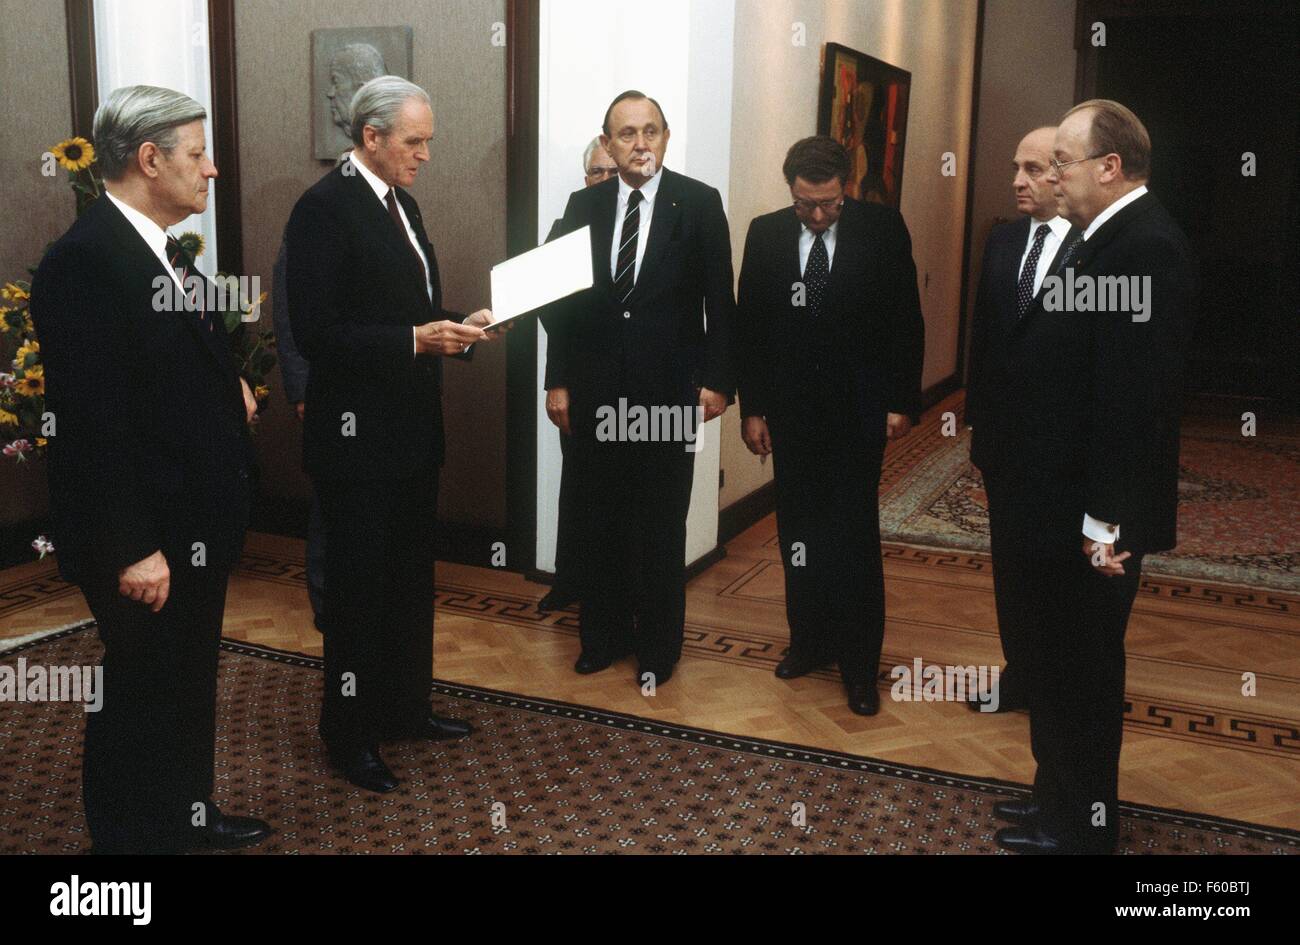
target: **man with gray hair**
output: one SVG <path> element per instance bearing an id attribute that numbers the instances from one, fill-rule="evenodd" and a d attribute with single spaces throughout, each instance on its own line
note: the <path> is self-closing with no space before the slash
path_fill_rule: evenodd
<path id="1" fill-rule="evenodd" d="M 145 85 L 113 91 L 96 112 L 93 134 L 106 189 L 47 252 L 33 280 L 31 310 L 42 346 L 49 409 L 57 425 L 49 436 L 49 486 L 60 573 L 84 593 L 105 649 L 103 709 L 86 717 L 82 797 L 95 853 L 150 853 L 243 846 L 260 841 L 272 831 L 259 819 L 223 815 L 213 803 L 217 664 L 228 576 L 240 554 L 253 494 L 254 456 L 247 428 L 257 408 L 228 343 L 220 313 L 206 311 L 203 288 L 194 289 L 194 265 L 167 228 L 204 209 L 215 169 L 205 150 L 204 108 L 182 93 Z"/>
<path id="2" fill-rule="evenodd" d="M 464 355 L 471 344 L 490 339 L 491 312 L 484 309 L 467 316 L 444 309 L 438 263 L 416 203 L 406 191 L 428 157 L 435 122 L 427 92 L 402 78 L 384 75 L 363 85 L 351 102 L 353 152 L 298 199 L 286 228 L 288 304 L 294 337 L 309 363 L 304 424 L 304 467 L 315 487 L 325 524 L 324 636 L 325 692 L 319 730 L 332 764 L 351 782 L 374 792 L 392 791 L 399 784 L 378 753 L 380 740 L 408 737 L 448 740 L 471 733 L 467 723 L 431 714 L 428 700 L 433 656 L 434 539 L 439 470 L 445 453 L 440 389 L 443 357 Z"/>

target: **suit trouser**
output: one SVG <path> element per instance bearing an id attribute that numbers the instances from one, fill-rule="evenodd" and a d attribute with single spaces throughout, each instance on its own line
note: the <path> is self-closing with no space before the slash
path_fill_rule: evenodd
<path id="1" fill-rule="evenodd" d="M 1035 594 L 1041 581 L 1047 578 L 1043 568 L 1044 560 L 1038 549 L 1024 538 L 1016 490 L 993 474 L 983 476 L 988 500 L 990 538 L 996 611 L 999 635 L 1004 656 L 1004 667 L 999 678 L 1000 703 L 1027 706 L 1029 678 L 1032 674 L 1031 657 L 1032 636 L 1038 619 Z M 1041 524 L 1027 523 L 1028 530 L 1041 529 Z"/>
<path id="2" fill-rule="evenodd" d="M 314 488 L 309 516 L 306 545 L 306 573 L 309 599 L 318 629 L 322 626 L 322 619 L 324 612 L 325 546 L 325 526 L 319 498 Z"/>
<path id="3" fill-rule="evenodd" d="M 102 708 L 87 714 L 83 763 L 83 798 L 89 831 L 97 847 L 159 845 L 181 840 L 194 815 L 193 804 L 210 802 L 213 790 L 218 656 L 229 569 L 225 567 L 195 567 L 178 555 L 169 555 L 170 585 L 168 601 L 159 612 L 119 594 L 117 578 L 89 581 L 81 585 L 104 645 Z"/>
<path id="4" fill-rule="evenodd" d="M 580 630 L 583 652 L 603 658 L 634 651 L 643 670 L 669 670 L 680 657 L 684 629 L 686 524 L 695 456 L 680 442 L 600 442 L 594 437 L 574 436 L 570 442 L 566 462 L 572 460 L 580 498 L 579 530 L 585 542 L 580 552 L 582 599 Z"/>
<path id="5" fill-rule="evenodd" d="M 1124 564 L 1125 575 L 1110 578 L 1096 572 L 1083 552 L 1081 535 L 1049 553 L 1038 585 L 1037 606 L 1042 617 L 1032 637 L 1029 697 L 1032 752 L 1038 765 L 1033 791 L 1042 811 L 1044 829 L 1083 850 L 1112 852 L 1118 837 L 1118 772 L 1125 705 L 1125 631 L 1139 583 L 1143 555 L 1136 551 Z"/>
<path id="6" fill-rule="evenodd" d="M 579 528 L 581 513 L 581 495 L 577 487 L 577 476 L 573 469 L 573 461 L 569 458 L 571 435 L 558 433 L 562 456 L 562 465 L 557 514 L 557 535 L 555 559 L 555 576 L 553 590 L 563 594 L 580 596 L 581 561 L 579 556 L 583 541 Z"/>
<path id="7" fill-rule="evenodd" d="M 325 611 L 328 616 L 324 636 L 325 687 L 320 732 L 329 747 L 344 750 L 374 747 L 384 736 L 428 716 L 433 646 L 435 533 L 439 469 L 431 465 L 420 474 L 399 480 L 368 481 L 316 479 L 325 525 Z"/>
<path id="8" fill-rule="evenodd" d="M 783 423 L 768 419 L 772 437 L 777 521 L 784 570 L 787 618 L 791 636 L 790 653 L 799 659 L 820 662 L 837 661 L 845 683 L 868 684 L 877 673 L 883 643 L 885 612 L 883 569 L 880 539 L 878 493 L 884 447 L 882 415 L 880 437 L 869 441 L 843 421 L 842 403 L 836 412 L 828 410 Z"/>

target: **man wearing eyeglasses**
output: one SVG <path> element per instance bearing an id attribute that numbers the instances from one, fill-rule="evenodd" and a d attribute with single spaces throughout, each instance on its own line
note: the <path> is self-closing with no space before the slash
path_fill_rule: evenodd
<path id="1" fill-rule="evenodd" d="M 1176 537 L 1179 436 L 1184 358 L 1193 325 L 1196 274 L 1190 246 L 1181 229 L 1146 186 L 1151 164 L 1151 139 L 1139 118 L 1118 102 L 1091 99 L 1068 111 L 1057 128 L 1048 178 L 1065 216 L 1082 234 L 1067 247 L 1063 273 L 1029 314 L 1010 361 L 1004 399 L 1017 405 L 1016 422 L 1005 427 L 1007 461 L 998 472 L 1037 527 L 1020 536 L 1040 563 L 1028 591 L 1035 610 L 1030 645 L 1030 738 L 1037 769 L 1031 801 L 997 804 L 996 814 L 1014 824 L 997 832 L 999 846 L 1021 853 L 1111 853 L 1118 844 L 1118 771 L 1125 704 L 1125 632 L 1146 554 L 1174 548 Z M 1124 296 L 1104 287 L 1139 280 Z"/>
<path id="2" fill-rule="evenodd" d="M 884 590 L 877 495 L 886 440 L 906 435 L 920 412 L 924 330 L 909 232 L 900 214 L 891 208 L 846 197 L 844 189 L 851 162 L 843 147 L 828 136 L 800 139 L 789 150 L 783 168 L 794 205 L 753 219 L 746 241 L 738 296 L 739 384 L 743 441 L 754 455 L 773 455 L 777 510 L 791 642 L 788 654 L 775 671 L 779 679 L 792 679 L 838 662 L 852 712 L 871 716 L 880 710 L 876 681 L 884 631 Z"/>
<path id="3" fill-rule="evenodd" d="M 1018 428 L 1035 420 L 1025 414 L 1037 408 L 1016 389 L 1022 373 L 1016 366 L 1029 326 L 1035 326 L 1046 277 L 1059 269 L 1067 247 L 1081 232 L 1060 214 L 1049 172 L 1056 129 L 1053 125 L 1032 130 L 1019 142 L 1013 160 L 1013 189 L 1021 219 L 994 227 L 987 239 L 976 300 L 971 352 L 972 365 L 966 400 L 965 421 L 972 426 L 971 461 L 981 470 L 987 495 L 997 621 L 1006 666 L 998 676 L 998 699 L 983 706 L 986 711 L 1004 712 L 1028 707 L 1029 646 L 1038 612 L 1032 603 L 1043 558 L 1035 552 L 1034 540 L 1043 527 L 1019 496 L 1020 485 L 1011 473 L 1023 457 L 1013 446 Z M 973 698 L 967 706 L 979 711 L 982 702 Z"/>
<path id="4" fill-rule="evenodd" d="M 661 106 L 642 92 L 630 90 L 617 96 L 606 111 L 601 143 L 618 168 L 617 176 L 571 194 L 560 227 L 561 235 L 590 225 L 594 286 L 553 305 L 544 314 L 548 338 L 545 380 L 547 416 L 569 440 L 565 462 L 572 460 L 582 507 L 580 656 L 574 667 L 579 674 L 597 673 L 628 654 L 637 657 L 637 683 L 648 696 L 671 677 L 682 650 L 685 607 L 686 520 L 692 485 L 695 440 L 649 440 L 603 434 L 597 416 L 622 407 L 678 415 L 698 434 L 698 426 L 723 414 L 735 390 L 730 335 L 735 306 L 729 230 L 720 195 L 713 187 L 663 167 L 670 131 Z"/>

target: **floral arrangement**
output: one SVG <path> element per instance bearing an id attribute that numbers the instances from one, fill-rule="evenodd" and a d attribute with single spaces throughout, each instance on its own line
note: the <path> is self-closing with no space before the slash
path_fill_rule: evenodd
<path id="1" fill-rule="evenodd" d="M 29 311 L 30 281 L 15 279 L 0 286 L 0 366 L 9 364 L 9 370 L 0 372 L 0 452 L 19 462 L 43 455 L 48 443 L 41 430 L 45 411 L 45 386 L 40 347 Z M 242 370 L 260 406 L 269 395 L 265 379 L 276 362 L 274 333 L 253 328 L 260 319 L 260 307 L 267 294 L 263 293 L 254 301 L 238 297 L 220 315 Z M 70 138 L 50 149 L 49 156 L 67 171 L 69 183 L 76 195 L 78 215 L 103 194 L 102 180 L 94 175 L 95 152 L 92 143 L 81 137 Z M 192 263 L 204 250 L 203 238 L 197 233 L 185 232 L 177 238 Z M 31 544 L 43 556 L 54 549 L 43 535 Z"/>

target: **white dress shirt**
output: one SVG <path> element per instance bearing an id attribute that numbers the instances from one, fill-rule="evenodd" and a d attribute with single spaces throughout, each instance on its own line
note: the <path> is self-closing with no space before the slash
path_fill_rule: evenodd
<path id="1" fill-rule="evenodd" d="M 1062 217 L 1056 216 L 1047 221 L 1031 220 L 1029 235 L 1017 269 L 1018 279 L 1022 273 L 1036 234 L 1040 226 L 1045 225 L 1049 228 L 1037 262 L 1033 285 L 1033 296 L 1037 295 L 1056 255 L 1070 228 L 1070 222 Z"/>
<path id="2" fill-rule="evenodd" d="M 655 199 L 663 171 L 662 167 L 639 188 L 643 198 L 639 206 L 639 221 L 636 256 L 634 267 L 634 283 L 638 277 L 648 240 Z M 613 237 L 611 245 L 610 270 L 611 278 L 617 277 L 617 262 L 619 250 L 623 243 L 622 234 L 623 222 L 630 196 L 633 190 L 620 176 L 618 180 L 618 195 Z"/>
<path id="3" fill-rule="evenodd" d="M 392 188 L 367 167 L 364 162 L 353 151 L 351 163 L 375 193 L 387 213 L 387 193 Z M 414 248 L 424 268 L 426 292 L 432 303 L 432 289 L 428 261 L 421 247 L 400 200 L 395 199 L 396 205 L 411 244 Z M 418 345 L 416 341 L 416 326 L 412 326 L 413 353 L 418 353 Z"/>
<path id="4" fill-rule="evenodd" d="M 1141 185 L 1115 201 L 1097 215 L 1085 230 L 1083 236 L 1085 242 L 1108 220 L 1123 208 L 1147 193 L 1147 186 Z M 1111 544 L 1120 538 L 1120 524 L 1110 524 L 1094 518 L 1085 512 L 1082 530 L 1084 535 L 1091 540 L 1105 544 Z"/>
<path id="5" fill-rule="evenodd" d="M 167 256 L 166 247 L 168 234 L 151 219 L 143 213 L 127 204 L 106 190 L 105 194 L 133 226 L 160 261 L 166 271 L 172 275 L 173 279 L 183 292 L 187 291 Z"/>
<path id="6" fill-rule="evenodd" d="M 804 274 L 810 253 L 815 241 L 816 234 L 805 225 L 801 224 L 799 243 L 800 275 Z M 832 265 L 836 243 L 838 220 L 821 233 L 828 258 L 828 273 Z"/>

